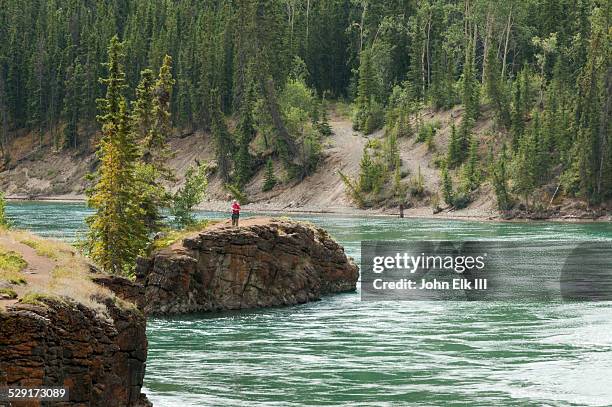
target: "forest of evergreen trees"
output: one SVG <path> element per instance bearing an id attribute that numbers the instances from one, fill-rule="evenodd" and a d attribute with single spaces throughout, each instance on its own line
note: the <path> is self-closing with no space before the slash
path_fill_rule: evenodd
<path id="1" fill-rule="evenodd" d="M 493 185 L 500 209 L 508 209 L 517 201 L 534 205 L 538 189 L 555 179 L 560 193 L 598 203 L 612 195 L 612 141 L 610 121 L 612 99 L 611 2 L 606 0 L 443 0 L 213 0 L 0 0 L 0 145 L 5 160 L 11 160 L 7 142 L 18 128 L 38 134 L 54 133 L 54 148 L 81 149 L 99 128 L 97 100 L 107 95 L 107 84 L 98 79 L 108 77 L 109 42 L 116 34 L 121 42 L 127 104 L 137 100 L 137 87 L 161 68 L 165 55 L 171 56 L 173 85 L 168 107 L 172 127 L 181 131 L 210 130 L 216 141 L 216 169 L 228 185 L 240 188 L 252 175 L 255 168 L 267 167 L 267 189 L 276 183 L 269 156 L 253 158 L 248 145 L 260 133 L 275 157 L 281 157 L 293 178 L 305 177 L 316 168 L 322 138 L 327 132 L 324 101 L 343 99 L 353 104 L 354 129 L 369 133 L 384 127 L 384 142 L 367 144 L 359 179 L 352 180 L 341 174 L 358 202 L 365 194 L 389 187 L 397 195 L 404 195 L 396 139 L 413 135 L 430 144 L 436 132 L 435 123 L 421 123 L 418 112 L 424 108 L 447 109 L 462 103 L 466 111 L 452 132 L 450 147 L 439 163 L 442 186 L 439 197 L 451 206 L 462 207 L 485 178 Z M 485 104 L 495 110 L 497 146 L 484 161 L 472 131 Z M 422 182 L 417 174 L 409 187 L 414 195 L 422 192 Z M 237 125 L 230 133 L 226 120 L 231 117 Z"/>

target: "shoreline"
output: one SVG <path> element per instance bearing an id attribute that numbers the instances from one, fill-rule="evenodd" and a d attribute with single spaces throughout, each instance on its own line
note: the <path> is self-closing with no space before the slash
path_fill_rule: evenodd
<path id="1" fill-rule="evenodd" d="M 597 218 L 587 217 L 551 217 L 539 219 L 534 219 L 517 217 L 506 219 L 499 214 L 479 212 L 475 209 L 467 209 L 465 214 L 452 211 L 443 211 L 436 214 L 431 213 L 431 208 L 422 207 L 418 208 L 409 208 L 404 210 L 404 219 L 448 220 L 488 222 L 515 223 L 549 222 L 562 223 L 589 223 L 612 222 L 612 215 L 602 216 Z M 246 212 L 252 212 L 280 214 L 331 215 L 353 217 L 384 217 L 400 219 L 398 212 L 387 211 L 386 208 L 378 209 L 362 209 L 351 207 L 337 207 L 326 209 L 304 206 L 281 207 L 277 205 L 255 204 L 244 204 L 241 209 Z M 6 201 L 17 202 L 49 202 L 72 203 L 84 203 L 87 199 L 81 195 L 58 196 L 41 196 L 34 199 L 24 196 L 5 196 Z M 196 206 L 196 210 L 216 212 L 225 212 L 224 208 L 229 205 L 226 201 L 211 200 Z"/>

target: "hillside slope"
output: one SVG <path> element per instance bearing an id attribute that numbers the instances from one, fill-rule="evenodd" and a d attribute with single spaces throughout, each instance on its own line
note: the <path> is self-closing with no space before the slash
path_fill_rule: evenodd
<path id="1" fill-rule="evenodd" d="M 358 176 L 363 149 L 370 138 L 383 139 L 383 130 L 367 136 L 353 130 L 350 119 L 342 116 L 332 109 L 330 113 L 330 123 L 334 134 L 323 141 L 323 158 L 315 173 L 300 182 L 292 181 L 284 182 L 267 192 L 262 192 L 264 173 L 263 166 L 244 189 L 251 203 L 244 206 L 246 210 L 290 212 L 326 212 L 352 214 L 363 213 L 398 213 L 397 207 L 358 210 L 346 195 L 345 188 L 338 175 L 339 170 L 352 177 Z M 86 184 L 86 174 L 95 168 L 97 160 L 90 147 L 79 153 L 68 151 L 52 152 L 50 139 L 45 140 L 46 147 L 39 149 L 32 148 L 33 138 L 27 135 L 14 139 L 12 148 L 15 165 L 10 169 L 0 173 L 0 187 L 10 199 L 84 199 Z M 447 151 L 452 124 L 460 124 L 463 107 L 456 107 L 446 111 L 423 110 L 422 115 L 423 122 L 437 122 L 439 126 L 431 150 L 424 142 L 417 142 L 415 137 L 400 138 L 398 142 L 402 164 L 402 172 L 411 176 L 420 173 L 429 196 L 439 191 L 440 171 L 435 165 L 436 159 Z M 169 142 L 174 155 L 169 164 L 176 172 L 179 181 L 172 188 L 181 186 L 186 169 L 195 162 L 214 162 L 214 147 L 209 133 L 196 132 L 188 135 L 173 137 Z M 494 196 L 488 183 L 484 183 L 477 192 L 474 200 L 467 208 L 457 211 L 445 210 L 437 216 L 489 218 L 498 216 Z M 206 198 L 199 207 L 210 210 L 226 210 L 230 196 L 220 179 L 213 174 L 210 178 Z M 474 129 L 474 134 L 480 141 L 480 154 L 483 158 L 491 145 L 495 149 L 496 140 L 491 136 L 494 124 L 491 111 L 484 110 Z M 406 210 L 406 216 L 433 216 L 430 199 L 412 200 L 412 207 Z M 563 202 L 567 210 L 585 210 L 578 202 Z M 283 179 L 284 171 L 280 162 L 274 162 L 277 178 Z"/>

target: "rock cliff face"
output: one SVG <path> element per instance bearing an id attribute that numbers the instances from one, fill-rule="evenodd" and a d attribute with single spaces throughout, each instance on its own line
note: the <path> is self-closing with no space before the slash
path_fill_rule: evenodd
<path id="1" fill-rule="evenodd" d="M 271 219 L 254 219 L 243 222 L 239 229 L 224 225 L 215 225 L 145 259 L 141 259 L 137 266 L 137 279 L 145 288 L 144 310 L 148 314 L 173 314 L 205 311 L 265 307 L 303 303 L 319 299 L 322 295 L 355 290 L 359 272 L 353 261 L 345 255 L 344 250 L 322 229 L 304 223 Z"/>
<path id="2" fill-rule="evenodd" d="M 68 299 L 41 298 L 38 304 L 16 303 L 0 313 L 0 386 L 19 386 L 24 387 L 47 386 L 68 386 L 70 400 L 65 402 L 53 402 L 52 405 L 79 406 L 145 406 L 150 404 L 141 392 L 145 370 L 147 346 L 144 315 L 133 306 L 110 298 L 105 299 L 106 315 L 95 309 Z M 38 401 L 18 404 L 37 406 Z"/>

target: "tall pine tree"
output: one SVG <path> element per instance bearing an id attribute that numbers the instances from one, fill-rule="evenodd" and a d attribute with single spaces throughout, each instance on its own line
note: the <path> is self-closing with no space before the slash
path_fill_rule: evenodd
<path id="1" fill-rule="evenodd" d="M 92 259 L 107 272 L 118 274 L 129 274 L 138 255 L 142 254 L 148 242 L 145 228 L 141 221 L 142 213 L 136 195 L 136 181 L 134 170 L 138 154 L 125 98 L 123 94 L 125 86 L 125 75 L 123 65 L 123 45 L 116 36 L 111 39 L 108 49 L 108 76 L 100 81 L 107 86 L 106 98 L 99 100 L 100 115 L 98 119 L 102 126 L 103 135 L 98 147 L 98 156 L 100 160 L 100 166 L 96 174 L 96 183 L 88 193 L 88 206 L 96 211 L 86 220 L 89 226 L 88 245 Z"/>

